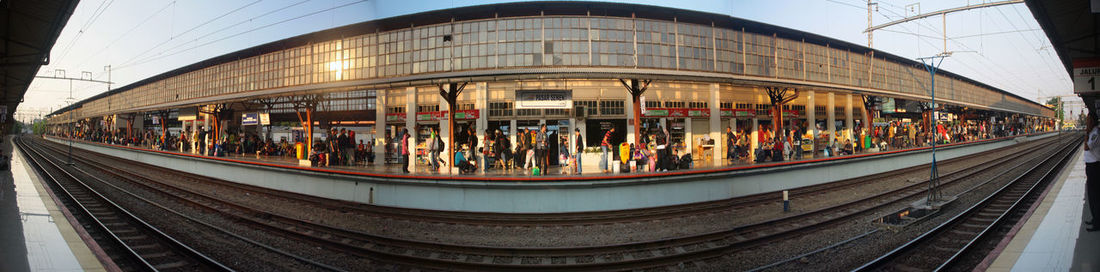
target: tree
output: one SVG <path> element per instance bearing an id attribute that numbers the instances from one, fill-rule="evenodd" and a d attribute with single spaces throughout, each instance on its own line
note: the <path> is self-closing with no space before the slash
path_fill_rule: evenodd
<path id="1" fill-rule="evenodd" d="M 1064 108 L 1062 102 L 1061 97 L 1056 96 L 1051 98 L 1047 100 L 1046 105 L 1054 108 L 1055 113 L 1057 121 L 1064 122 Z"/>

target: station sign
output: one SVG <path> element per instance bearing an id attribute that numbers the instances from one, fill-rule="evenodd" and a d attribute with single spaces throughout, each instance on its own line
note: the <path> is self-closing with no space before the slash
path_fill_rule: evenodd
<path id="1" fill-rule="evenodd" d="M 242 126 L 255 125 L 259 124 L 259 117 L 258 113 L 243 113 L 241 118 L 241 122 Z"/>
<path id="2" fill-rule="evenodd" d="M 572 90 L 516 90 L 514 108 L 517 109 L 573 109 Z"/>
<path id="3" fill-rule="evenodd" d="M 1100 59 L 1094 58 L 1087 59 L 1073 59 L 1073 74 L 1074 94 L 1090 94 L 1100 92 Z"/>
<path id="4" fill-rule="evenodd" d="M 260 113 L 259 118 L 260 116 L 260 124 L 263 125 L 269 125 L 271 124 L 270 119 L 270 114 L 268 113 Z"/>
<path id="5" fill-rule="evenodd" d="M 197 120 L 198 118 L 198 112 L 197 108 L 193 107 L 185 107 L 187 108 L 183 108 L 179 109 L 177 119 L 181 121 Z"/>

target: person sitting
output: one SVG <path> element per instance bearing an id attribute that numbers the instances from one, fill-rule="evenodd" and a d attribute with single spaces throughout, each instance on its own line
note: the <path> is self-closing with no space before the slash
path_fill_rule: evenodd
<path id="1" fill-rule="evenodd" d="M 454 165 L 458 167 L 461 173 L 471 173 L 476 170 L 476 166 L 466 159 L 466 155 L 465 155 L 468 151 L 468 147 L 464 144 L 460 152 L 455 152 Z"/>
<path id="2" fill-rule="evenodd" d="M 851 141 L 852 140 L 845 140 L 845 143 L 843 148 L 842 155 L 853 155 L 854 153 L 854 147 Z"/>

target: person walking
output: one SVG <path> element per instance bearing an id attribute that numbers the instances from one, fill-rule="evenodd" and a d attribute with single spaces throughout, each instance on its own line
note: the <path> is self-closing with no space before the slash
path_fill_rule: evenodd
<path id="1" fill-rule="evenodd" d="M 611 139 L 613 132 L 614 134 L 615 128 L 611 127 L 605 134 L 601 142 L 601 146 L 602 154 L 600 163 L 599 163 L 602 173 L 609 173 L 608 162 L 608 156 L 609 150 L 612 146 Z"/>
<path id="2" fill-rule="evenodd" d="M 439 166 L 438 159 L 439 152 L 438 139 L 438 135 L 436 132 L 435 128 L 429 128 L 430 134 L 428 141 L 428 147 L 430 152 L 429 156 L 430 164 L 433 170 L 438 170 Z"/>
<path id="3" fill-rule="evenodd" d="M 526 153 L 524 167 L 526 169 L 537 166 L 536 151 L 537 148 L 535 143 L 536 133 L 535 131 L 530 131 L 529 129 L 525 129 L 526 133 L 523 134 L 523 140 L 526 148 Z"/>
<path id="4" fill-rule="evenodd" d="M 583 138 L 580 132 L 579 128 L 575 128 L 574 138 L 575 144 L 575 153 L 573 154 L 575 158 L 575 171 L 577 175 L 581 174 L 581 165 L 582 167 L 581 159 L 581 155 L 583 152 L 584 147 L 584 143 Z"/>
<path id="5" fill-rule="evenodd" d="M 1097 116 L 1091 112 L 1086 117 L 1087 138 L 1084 147 L 1085 152 L 1084 159 L 1086 166 L 1086 196 L 1088 200 L 1091 219 L 1084 222 L 1089 226 L 1085 229 L 1090 232 L 1096 231 L 1100 228 L 1097 228 L 1098 218 L 1100 218 L 1100 190 L 1100 128 L 1097 123 Z"/>

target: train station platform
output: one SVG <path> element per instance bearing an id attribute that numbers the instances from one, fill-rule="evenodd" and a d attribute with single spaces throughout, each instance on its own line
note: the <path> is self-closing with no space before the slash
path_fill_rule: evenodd
<path id="1" fill-rule="evenodd" d="M 31 166 L 26 162 L 18 150 L 13 150 L 8 136 L 2 145 L 3 154 L 11 158 L 10 170 L 0 171 L 0 253 L 0 271 L 106 271 L 62 211 L 56 204 Z"/>
<path id="2" fill-rule="evenodd" d="M 1064 169 L 1055 185 L 1051 187 L 1039 205 L 1025 223 L 1019 225 L 1010 232 L 1011 240 L 1002 243 L 999 253 L 987 267 L 989 271 L 1100 271 L 1100 232 L 1086 232 L 1084 221 L 1092 218 L 1088 213 L 1088 200 L 1085 196 L 1085 165 L 1082 152 L 1078 152 L 1069 165 Z"/>
<path id="3" fill-rule="evenodd" d="M 253 157 L 212 157 L 127 146 L 75 141 L 72 146 L 89 151 L 239 183 L 333 199 L 395 207 L 455 211 L 520 213 L 546 213 L 633 209 L 718 200 L 767 192 L 774 192 L 874 174 L 929 163 L 931 150 L 927 147 L 838 157 L 673 171 L 618 174 L 554 175 L 534 177 L 508 173 L 467 175 L 434 174 L 421 172 L 406 174 L 398 173 L 400 168 L 380 171 L 358 167 L 303 167 L 288 161 L 276 161 Z M 944 160 L 1052 136 L 1058 133 L 1042 133 L 939 146 L 937 159 Z M 51 141 L 68 145 L 67 139 L 47 137 Z"/>

